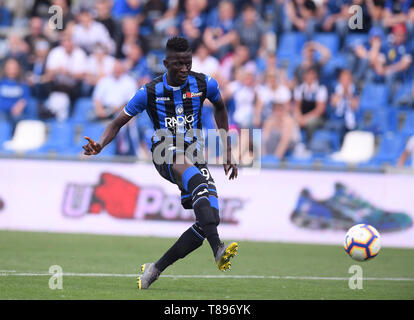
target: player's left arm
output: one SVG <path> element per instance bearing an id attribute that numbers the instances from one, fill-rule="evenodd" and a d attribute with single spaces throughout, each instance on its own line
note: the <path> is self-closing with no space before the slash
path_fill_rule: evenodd
<path id="1" fill-rule="evenodd" d="M 238 169 L 236 164 L 233 160 L 231 150 L 230 138 L 228 134 L 229 127 L 228 122 L 228 116 L 227 109 L 223 100 L 220 94 L 218 100 L 212 103 L 214 107 L 214 116 L 220 135 L 223 146 L 226 146 L 226 163 L 223 164 L 226 176 L 230 170 L 231 172 L 229 178 L 231 180 L 237 178 L 238 174 Z"/>
<path id="2" fill-rule="evenodd" d="M 229 127 L 228 122 L 228 115 L 226 106 L 220 93 L 219 86 L 216 80 L 210 76 L 206 76 L 206 80 L 207 86 L 206 91 L 206 96 L 210 101 L 213 105 L 214 109 L 214 116 L 223 146 L 226 146 L 226 156 L 225 163 L 223 163 L 225 174 L 227 175 L 230 170 L 231 172 L 229 178 L 231 180 L 237 178 L 238 174 L 238 169 L 235 162 L 232 156 L 231 149 L 230 138 L 228 134 Z"/>

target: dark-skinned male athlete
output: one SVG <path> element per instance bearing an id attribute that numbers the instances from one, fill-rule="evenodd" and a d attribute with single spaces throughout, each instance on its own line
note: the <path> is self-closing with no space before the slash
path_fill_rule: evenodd
<path id="1" fill-rule="evenodd" d="M 182 234 L 169 250 L 156 263 L 146 263 L 141 266 L 142 274 L 137 277 L 138 290 L 147 289 L 165 269 L 179 259 L 183 258 L 201 246 L 205 238 L 210 244 L 218 269 L 224 271 L 231 268 L 230 259 L 236 255 L 239 246 L 235 241 L 226 246 L 221 242 L 217 229 L 220 219 L 217 192 L 214 181 L 204 161 L 200 161 L 200 151 L 204 147 L 199 134 L 201 128 L 201 111 L 205 98 L 209 99 L 214 107 L 214 116 L 227 156 L 223 165 L 226 176 L 230 171 L 229 180 L 237 178 L 238 168 L 231 160 L 231 152 L 228 134 L 228 116 L 226 107 L 220 94 L 217 81 L 208 75 L 191 71 L 192 61 L 192 53 L 186 38 L 174 37 L 168 40 L 166 47 L 166 56 L 163 62 L 167 72 L 141 87 L 116 118 L 108 124 L 98 142 L 86 137 L 88 144 L 83 146 L 85 155 L 95 155 L 114 139 L 118 132 L 132 117 L 145 110 L 152 121 L 155 132 L 152 138 L 152 156 L 154 165 L 162 177 L 177 185 L 181 192 L 181 201 L 184 208 L 194 210 L 196 222 Z"/>

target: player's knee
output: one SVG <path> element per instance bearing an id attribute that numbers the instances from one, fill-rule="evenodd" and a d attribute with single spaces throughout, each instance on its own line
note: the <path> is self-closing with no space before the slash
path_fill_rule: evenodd
<path id="1" fill-rule="evenodd" d="M 217 219 L 216 215 L 212 209 L 212 208 L 208 206 L 206 207 L 199 208 L 196 212 L 195 210 L 196 218 L 202 228 L 207 225 L 212 225 L 212 224 L 216 225 L 217 221 Z"/>

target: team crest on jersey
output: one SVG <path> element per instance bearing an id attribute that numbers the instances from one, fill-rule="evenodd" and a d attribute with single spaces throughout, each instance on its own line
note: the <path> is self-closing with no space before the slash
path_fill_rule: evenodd
<path id="1" fill-rule="evenodd" d="M 191 92 L 187 92 L 183 94 L 183 99 L 191 98 L 195 97 L 199 97 L 202 96 L 202 92 L 195 92 L 197 93 Z"/>
<path id="2" fill-rule="evenodd" d="M 183 106 L 180 104 L 178 106 L 177 104 L 176 110 L 176 114 L 179 115 L 183 114 L 184 110 Z"/>

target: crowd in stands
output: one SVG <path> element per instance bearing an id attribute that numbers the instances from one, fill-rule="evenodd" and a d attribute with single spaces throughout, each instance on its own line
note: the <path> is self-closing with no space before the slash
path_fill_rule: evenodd
<path id="1" fill-rule="evenodd" d="M 48 0 L 14 1 L 2 0 L 0 4 L 0 124 L 9 123 L 12 132 L 21 119 L 34 118 L 50 123 L 57 122 L 86 129 L 102 125 L 120 111 L 139 87 L 165 71 L 162 63 L 166 41 L 173 36 L 185 36 L 189 41 L 194 52 L 192 70 L 210 75 L 217 79 L 229 110 L 231 126 L 235 128 L 261 128 L 263 136 L 262 156 L 270 161 L 311 161 L 339 150 L 347 132 L 359 129 L 373 132 L 379 145 L 390 133 L 399 145 L 389 162 L 395 165 L 410 135 L 414 135 L 414 115 L 413 57 L 414 49 L 414 0 L 150 0 Z M 152 127 L 147 116 L 143 113 L 120 134 L 114 153 L 132 155 L 139 153 L 147 156 Z M 204 111 L 204 125 L 206 129 L 215 127 L 210 105 L 206 101 Z M 54 26 L 49 9 L 58 5 L 62 14 L 61 28 Z M 360 23 L 350 25 L 350 19 L 360 19 Z M 358 10 L 351 10 L 355 4 Z M 373 165 L 382 163 L 371 161 Z"/>

